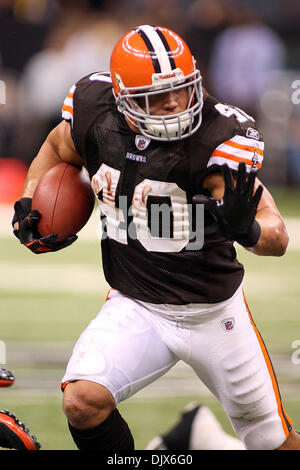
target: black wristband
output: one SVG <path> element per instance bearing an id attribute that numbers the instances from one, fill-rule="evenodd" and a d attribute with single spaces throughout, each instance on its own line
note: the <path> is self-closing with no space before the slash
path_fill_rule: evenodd
<path id="1" fill-rule="evenodd" d="M 258 241 L 260 237 L 261 232 L 261 228 L 259 224 L 256 220 L 254 220 L 249 231 L 247 235 L 237 239 L 236 237 L 235 241 L 245 247 L 251 247 L 255 245 Z"/>

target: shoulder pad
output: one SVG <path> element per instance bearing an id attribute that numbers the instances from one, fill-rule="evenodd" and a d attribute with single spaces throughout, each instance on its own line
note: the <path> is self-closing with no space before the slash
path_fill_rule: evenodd
<path id="1" fill-rule="evenodd" d="M 77 152 L 85 159 L 85 145 L 87 136 L 95 120 L 105 114 L 115 102 L 112 89 L 112 82 L 109 73 L 101 72 L 97 72 L 88 75 L 79 80 L 70 90 L 63 104 L 62 111 L 62 118 L 70 123 L 72 128 L 71 133 Z"/>

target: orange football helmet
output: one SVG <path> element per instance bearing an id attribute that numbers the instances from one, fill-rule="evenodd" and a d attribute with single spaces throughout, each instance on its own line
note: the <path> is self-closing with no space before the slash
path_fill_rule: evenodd
<path id="1" fill-rule="evenodd" d="M 152 139 L 166 141 L 178 140 L 188 137 L 198 129 L 201 124 L 202 117 L 203 97 L 200 71 L 196 69 L 195 61 L 187 45 L 179 35 L 169 29 L 158 26 L 142 25 L 131 30 L 120 39 L 114 48 L 111 56 L 110 69 L 114 93 L 119 111 L 123 113 L 131 123 L 137 127 L 140 133 Z M 183 112 L 165 115 L 150 115 L 149 97 L 174 90 L 174 88 L 187 88 L 189 98 L 187 107 Z M 139 105 L 138 100 L 143 97 L 145 101 L 145 111 Z"/>

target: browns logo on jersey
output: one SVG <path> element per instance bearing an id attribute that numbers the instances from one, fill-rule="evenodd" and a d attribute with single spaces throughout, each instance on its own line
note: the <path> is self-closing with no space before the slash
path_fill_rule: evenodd
<path id="1" fill-rule="evenodd" d="M 98 72 L 88 75 L 71 88 L 62 108 L 62 118 L 70 122 L 72 135 L 76 149 L 86 162 L 94 191 L 98 195 L 103 227 L 102 251 L 103 267 L 107 282 L 113 287 L 134 298 L 151 303 L 178 304 L 199 303 L 215 303 L 230 298 L 242 281 L 244 273 L 243 267 L 237 260 L 233 243 L 220 235 L 214 222 L 209 214 L 198 212 L 191 203 L 193 195 L 206 192 L 202 186 L 203 179 L 211 172 L 220 171 L 220 166 L 225 163 L 235 172 L 240 161 L 244 161 L 249 169 L 254 165 L 259 169 L 262 163 L 264 146 L 260 132 L 256 128 L 254 120 L 240 109 L 219 102 L 204 91 L 204 99 L 202 123 L 198 130 L 186 139 L 162 143 L 137 134 L 129 128 L 123 115 L 118 111 L 112 91 L 112 83 L 109 73 Z M 197 239 L 198 227 L 205 240 Z"/>

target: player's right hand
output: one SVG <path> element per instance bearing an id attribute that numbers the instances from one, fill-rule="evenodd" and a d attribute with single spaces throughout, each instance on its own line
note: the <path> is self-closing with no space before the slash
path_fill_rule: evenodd
<path id="1" fill-rule="evenodd" d="M 49 252 L 54 252 L 64 248 L 70 245 L 78 239 L 77 235 L 73 235 L 62 241 L 56 242 L 58 235 L 53 233 L 43 237 L 38 233 L 37 226 L 41 216 L 39 212 L 36 210 L 31 211 L 31 198 L 22 198 L 16 202 L 14 206 L 15 212 L 12 222 L 14 228 L 13 233 L 20 241 L 24 245 L 34 253 L 39 254 Z"/>
<path id="2" fill-rule="evenodd" d="M 238 170 L 236 178 L 236 186 L 234 186 L 234 180 L 228 165 L 222 165 L 222 173 L 224 178 L 225 190 L 223 198 L 219 200 L 202 195 L 195 195 L 192 202 L 204 204 L 206 208 L 215 218 L 219 226 L 221 233 L 228 239 L 236 241 L 245 247 L 250 247 L 256 244 L 260 236 L 261 231 L 260 226 L 255 219 L 257 208 L 261 198 L 264 187 L 260 184 L 254 193 L 254 185 L 256 177 L 256 171 L 250 170 L 249 176 L 247 175 L 245 162 L 240 162 L 238 166 Z"/>

